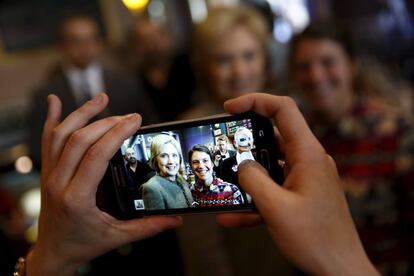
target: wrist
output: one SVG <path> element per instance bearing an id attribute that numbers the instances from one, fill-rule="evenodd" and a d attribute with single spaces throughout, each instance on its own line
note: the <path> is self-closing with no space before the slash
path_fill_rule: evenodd
<path id="1" fill-rule="evenodd" d="M 55 275 L 70 276 L 74 275 L 79 265 L 77 264 L 66 261 L 58 254 L 45 250 L 39 246 L 35 245 L 32 249 L 28 254 L 26 260 L 26 276 L 40 276 Z"/>
<path id="2" fill-rule="evenodd" d="M 379 276 L 379 273 L 366 255 L 365 251 L 361 248 L 360 250 L 346 254 L 333 256 L 329 261 L 329 257 L 325 261 L 325 265 L 321 266 L 317 275 L 341 275 L 345 276 L 350 275 L 356 275 Z"/>

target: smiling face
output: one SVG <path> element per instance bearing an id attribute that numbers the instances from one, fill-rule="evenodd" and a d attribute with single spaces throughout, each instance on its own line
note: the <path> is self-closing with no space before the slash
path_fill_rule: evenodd
<path id="1" fill-rule="evenodd" d="M 179 170 L 180 159 L 179 154 L 176 149 L 171 143 L 168 143 L 161 146 L 160 152 L 157 156 L 156 159 L 159 171 L 160 176 L 168 178 L 171 180 L 175 180 L 177 174 Z"/>
<path id="2" fill-rule="evenodd" d="M 208 186 L 212 183 L 213 177 L 212 172 L 213 174 L 213 167 L 210 155 L 204 152 L 199 151 L 195 151 L 192 153 L 191 160 L 191 166 L 192 170 L 198 179 L 202 181 L 206 186 Z"/>
<path id="3" fill-rule="evenodd" d="M 309 39 L 311 38 L 300 41 L 296 48 L 294 55 L 294 79 L 314 111 L 325 116 L 336 118 L 348 107 L 352 97 L 353 64 L 341 46 L 333 40 L 327 39 Z"/>
<path id="4" fill-rule="evenodd" d="M 239 96 L 245 93 L 250 92 L 261 91 L 265 85 L 265 52 L 257 37 L 246 26 L 236 26 L 230 31 L 219 38 L 214 45 L 213 49 L 210 54 L 210 58 L 207 59 L 207 80 L 211 90 L 217 100 L 223 102 L 228 99 Z"/>

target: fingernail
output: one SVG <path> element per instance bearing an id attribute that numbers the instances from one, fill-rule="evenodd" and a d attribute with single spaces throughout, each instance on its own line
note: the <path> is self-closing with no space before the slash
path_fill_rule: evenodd
<path id="1" fill-rule="evenodd" d="M 91 103 L 96 104 L 100 103 L 100 101 L 101 103 L 103 99 L 103 95 L 101 94 L 96 95 L 95 97 L 91 99 Z"/>
<path id="2" fill-rule="evenodd" d="M 252 160 L 243 160 L 238 166 L 238 171 L 243 170 L 244 170 L 250 167 L 254 167 L 259 169 L 263 172 L 267 173 L 267 170 L 261 165 L 257 162 Z"/>
<path id="3" fill-rule="evenodd" d="M 239 169 L 246 167 L 255 163 L 255 161 L 251 160 L 243 160 L 238 166 Z"/>
<path id="4" fill-rule="evenodd" d="M 49 94 L 47 97 L 48 112 L 48 116 L 49 115 L 51 111 L 50 112 L 51 107 L 52 95 L 54 94 Z"/>
<path id="5" fill-rule="evenodd" d="M 50 111 L 51 113 L 50 108 L 51 97 L 50 93 L 47 97 L 47 117 L 49 117 Z"/>
<path id="6" fill-rule="evenodd" d="M 49 94 L 48 93 L 47 100 L 48 105 L 50 105 L 51 99 L 54 95 L 53 93 Z"/>
<path id="7" fill-rule="evenodd" d="M 129 119 L 133 119 L 134 117 L 134 119 L 139 115 L 136 113 L 132 113 L 125 116 L 127 117 L 124 118 Z"/>

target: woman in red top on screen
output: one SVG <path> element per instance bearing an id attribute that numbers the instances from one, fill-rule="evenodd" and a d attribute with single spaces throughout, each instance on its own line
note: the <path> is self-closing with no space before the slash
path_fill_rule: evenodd
<path id="1" fill-rule="evenodd" d="M 207 147 L 202 145 L 196 145 L 189 151 L 189 158 L 192 170 L 196 177 L 196 181 L 191 190 L 193 198 L 198 207 L 216 206 L 233 205 L 243 204 L 244 202 L 241 192 L 236 185 L 226 182 L 214 176 L 213 169 L 213 164 L 211 154 Z"/>

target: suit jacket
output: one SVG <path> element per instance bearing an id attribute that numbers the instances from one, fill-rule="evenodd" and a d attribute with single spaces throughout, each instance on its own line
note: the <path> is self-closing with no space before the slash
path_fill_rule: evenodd
<path id="1" fill-rule="evenodd" d="M 128 164 L 126 164 L 126 169 L 128 174 L 127 177 L 129 184 L 130 189 L 133 189 L 139 187 L 144 183 L 148 181 L 149 179 L 155 175 L 155 173 L 145 162 L 137 161 L 137 166 L 135 172 L 132 170 Z"/>
<path id="2" fill-rule="evenodd" d="M 62 120 L 77 108 L 79 107 L 70 86 L 69 82 L 60 66 L 57 66 L 46 83 L 33 94 L 31 110 L 28 118 L 30 137 L 28 142 L 33 160 L 36 166 L 40 167 L 40 155 L 41 135 L 47 112 L 47 96 L 52 93 L 59 97 L 62 102 Z M 135 78 L 125 73 L 107 68 L 103 68 L 103 73 L 104 85 L 109 98 L 109 103 L 103 115 L 103 116 L 114 115 L 121 115 L 136 112 L 141 113 L 143 120 L 143 125 L 145 124 L 158 122 L 158 116 L 150 101 L 143 92 L 140 87 Z"/>
<path id="3" fill-rule="evenodd" d="M 170 121 L 175 119 L 180 114 L 189 108 L 193 105 L 193 96 L 196 89 L 196 82 L 188 55 L 178 55 L 173 59 L 172 64 L 165 87 L 159 89 L 151 84 L 143 73 L 138 71 L 137 74 L 139 80 L 143 85 L 144 88 L 163 121 Z"/>
<path id="4" fill-rule="evenodd" d="M 244 202 L 248 202 L 248 200 L 246 196 L 246 194 L 242 188 L 240 187 L 238 179 L 237 170 L 238 165 L 237 163 L 236 154 L 226 159 L 221 162 L 220 167 L 220 178 L 221 178 L 225 181 L 233 184 L 237 186 L 242 194 L 244 201 Z"/>
<path id="5" fill-rule="evenodd" d="M 215 166 L 214 164 L 214 170 L 216 174 L 217 177 L 221 178 L 221 170 L 220 172 L 221 163 L 226 159 L 220 159 L 218 165 L 219 166 Z M 230 158 L 236 155 L 236 152 L 232 150 L 228 150 L 229 155 L 229 159 Z M 213 153 L 213 161 L 214 161 L 217 155 L 221 155 L 221 152 L 218 150 Z"/>
<path id="6" fill-rule="evenodd" d="M 236 185 L 239 186 L 238 183 L 237 166 L 237 162 L 236 155 L 233 155 L 233 156 L 226 159 L 221 162 L 220 167 L 220 178 L 221 178 L 225 181 Z"/>
<path id="7" fill-rule="evenodd" d="M 176 184 L 159 175 L 156 175 L 151 178 L 145 183 L 141 186 L 143 199 L 145 205 L 145 209 L 150 210 L 176 209 L 179 208 L 189 208 L 193 206 L 193 198 L 190 190 L 185 180 L 181 177 L 177 177 Z"/>

